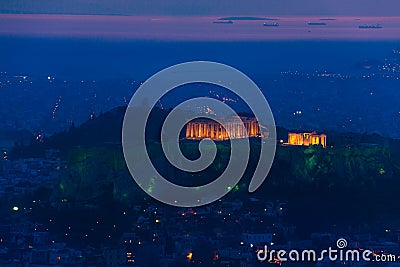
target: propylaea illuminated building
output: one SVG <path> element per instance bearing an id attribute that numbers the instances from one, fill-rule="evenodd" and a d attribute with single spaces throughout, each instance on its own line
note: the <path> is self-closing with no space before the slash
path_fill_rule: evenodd
<path id="1" fill-rule="evenodd" d="M 326 142 L 327 136 L 324 134 L 317 134 L 314 130 L 313 132 L 297 133 L 288 133 L 288 143 L 285 144 L 290 145 L 308 146 L 312 145 L 320 145 L 325 148 L 326 146 Z"/>

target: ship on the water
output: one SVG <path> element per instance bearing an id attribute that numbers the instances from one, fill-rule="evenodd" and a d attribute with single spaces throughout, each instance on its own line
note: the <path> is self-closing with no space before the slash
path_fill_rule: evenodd
<path id="1" fill-rule="evenodd" d="M 360 25 L 359 28 L 362 29 L 379 29 L 384 28 L 379 24 L 375 24 L 377 25 Z"/>
<path id="2" fill-rule="evenodd" d="M 323 26 L 328 25 L 324 22 L 309 22 L 308 25 L 311 26 Z"/>
<path id="3" fill-rule="evenodd" d="M 233 21 L 229 20 L 227 21 L 223 20 L 219 20 L 217 21 L 213 21 L 214 24 L 233 24 Z"/>
<path id="4" fill-rule="evenodd" d="M 279 23 L 264 23 L 263 26 L 268 27 L 276 27 L 280 26 Z"/>

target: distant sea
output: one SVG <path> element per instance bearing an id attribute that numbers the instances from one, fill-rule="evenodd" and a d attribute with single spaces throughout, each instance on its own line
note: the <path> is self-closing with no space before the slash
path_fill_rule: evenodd
<path id="1" fill-rule="evenodd" d="M 54 37 L 111 39 L 130 40 L 147 40 L 212 41 L 302 40 L 400 40 L 400 17 L 359 17 L 351 16 L 334 18 L 318 17 L 303 17 L 299 16 L 291 17 L 273 17 L 273 22 L 278 23 L 278 27 L 264 27 L 263 23 L 271 21 L 254 19 L 247 17 L 232 17 L 229 24 L 215 24 L 216 20 L 220 22 L 221 17 L 217 16 L 125 16 L 78 15 L 0 14 L 0 25 L 7 25 L 0 28 L 0 35 L 21 36 Z M 380 25 L 381 29 L 359 29 L 361 25 L 374 26 Z"/>
<path id="2" fill-rule="evenodd" d="M 263 76 L 267 73 L 285 70 L 300 70 L 307 71 L 324 68 L 331 71 L 351 71 L 352 65 L 364 60 L 381 60 L 390 53 L 392 49 L 400 47 L 400 17 L 273 17 L 274 23 L 278 23 L 280 27 L 266 27 L 262 25 L 270 20 L 258 20 L 234 18 L 232 24 L 216 24 L 212 23 L 226 16 L 194 16 L 188 17 L 134 16 L 45 15 L 25 14 L 0 14 L 0 71 L 9 71 L 21 73 L 44 75 L 57 75 L 81 78 L 133 77 L 143 80 L 162 68 L 181 62 L 196 60 L 207 60 L 216 61 L 234 66 L 250 75 Z M 360 29 L 359 25 L 381 25 L 382 29 Z M 310 26 L 309 23 L 326 23 L 322 26 Z M 256 16 L 263 18 L 267 16 Z"/>

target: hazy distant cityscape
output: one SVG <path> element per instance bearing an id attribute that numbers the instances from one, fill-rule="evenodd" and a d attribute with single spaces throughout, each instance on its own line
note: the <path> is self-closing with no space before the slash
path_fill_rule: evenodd
<path id="1" fill-rule="evenodd" d="M 342 132 L 376 133 L 390 137 L 399 137 L 400 123 L 400 109 L 398 105 L 400 77 L 400 51 L 394 48 L 386 52 L 388 56 L 379 60 L 366 60 L 362 62 L 351 62 L 354 68 L 343 73 L 321 69 L 312 71 L 293 70 L 276 73 L 269 71 L 264 74 L 257 74 L 256 81 L 269 101 L 278 125 L 292 129 L 336 130 Z M 72 124 L 79 125 L 89 119 L 113 108 L 126 105 L 135 91 L 144 80 L 126 79 L 75 79 L 68 79 L 44 74 L 40 76 L 14 72 L 2 71 L 0 74 L 1 104 L 0 114 L 2 130 L 28 130 L 34 134 L 49 135 L 69 128 Z M 165 108 L 173 107 L 182 100 L 196 94 L 201 94 L 221 100 L 244 112 L 248 111 L 235 96 L 225 89 L 217 88 L 204 84 L 199 84 L 190 92 L 182 90 L 174 95 L 160 99 L 159 106 Z M 381 102 L 385 102 L 385 108 L 383 111 Z M 9 99 L 13 99 L 10 104 Z"/>

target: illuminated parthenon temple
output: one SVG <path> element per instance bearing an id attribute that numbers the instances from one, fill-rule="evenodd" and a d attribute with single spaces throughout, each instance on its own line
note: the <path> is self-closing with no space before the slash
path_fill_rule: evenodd
<path id="1" fill-rule="evenodd" d="M 233 120 L 229 120 L 224 122 L 226 128 L 219 123 L 213 120 L 209 119 L 197 119 L 189 122 L 186 126 L 186 139 L 191 139 L 195 140 L 198 139 L 209 138 L 213 140 L 220 140 L 235 139 L 249 137 L 253 137 L 260 136 L 260 131 L 258 121 L 254 118 L 250 118 L 240 117 L 243 123 L 244 127 L 242 127 L 240 122 Z M 232 133 L 230 137 L 228 133 Z"/>

